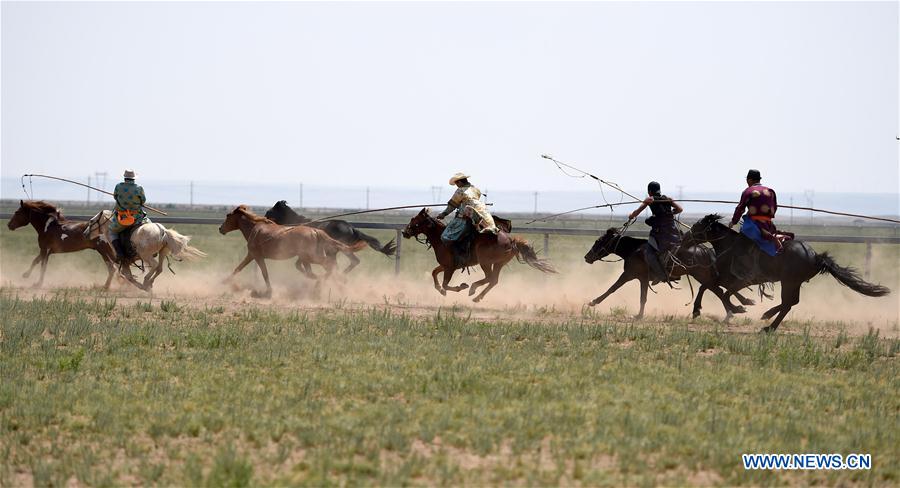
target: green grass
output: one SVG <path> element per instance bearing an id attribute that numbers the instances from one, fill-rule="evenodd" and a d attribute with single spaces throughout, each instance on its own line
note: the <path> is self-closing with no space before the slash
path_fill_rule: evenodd
<path id="1" fill-rule="evenodd" d="M 817 338 L 807 334 L 766 336 L 728 333 L 714 325 L 692 330 L 678 320 L 666 325 L 618 324 L 590 313 L 552 326 L 539 320 L 480 322 L 463 311 L 413 316 L 378 308 L 274 311 L 268 308 L 197 308 L 175 301 L 126 305 L 63 291 L 50 298 L 20 299 L 8 288 L 0 293 L 0 460 L 0 485 L 61 485 L 73 478 L 86 485 L 135 484 L 238 486 L 261 484 L 589 484 L 593 485 L 842 483 L 896 485 L 900 471 L 900 370 L 898 341 L 877 336 Z M 739 454 L 752 452 L 872 453 L 872 471 L 774 473 L 743 471 Z"/>

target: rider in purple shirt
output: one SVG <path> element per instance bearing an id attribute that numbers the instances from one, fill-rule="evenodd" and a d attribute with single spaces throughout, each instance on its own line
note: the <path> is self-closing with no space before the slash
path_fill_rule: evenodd
<path id="1" fill-rule="evenodd" d="M 729 227 L 733 227 L 741 220 L 742 214 L 746 211 L 740 231 L 752 238 L 758 233 L 765 242 L 759 242 L 760 246 L 771 255 L 782 251 L 782 243 L 776 236 L 778 232 L 773 222 L 777 208 L 777 198 L 775 190 L 761 184 L 761 175 L 758 170 L 752 169 L 748 171 L 746 179 L 748 186 L 742 193 L 740 201 L 735 210 Z M 746 228 L 753 225 L 756 229 Z M 768 241 L 771 245 L 765 246 Z"/>

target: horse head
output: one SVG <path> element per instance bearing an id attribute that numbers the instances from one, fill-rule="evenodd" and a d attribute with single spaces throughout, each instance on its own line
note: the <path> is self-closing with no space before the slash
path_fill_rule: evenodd
<path id="1" fill-rule="evenodd" d="M 93 240 L 106 235 L 109 225 L 113 218 L 113 212 L 109 210 L 103 210 L 88 220 L 88 224 L 83 232 L 84 237 L 89 240 Z"/>
<path id="2" fill-rule="evenodd" d="M 728 231 L 727 227 L 720 222 L 723 216 L 716 214 L 708 214 L 699 221 L 692 225 L 687 235 L 688 242 L 693 243 L 711 242 L 720 238 L 724 233 Z"/>
<path id="3" fill-rule="evenodd" d="M 31 209 L 26 205 L 24 201 L 20 200 L 20 206 L 13 215 L 8 223 L 8 227 L 11 231 L 27 225 L 30 223 L 30 219 Z"/>
<path id="4" fill-rule="evenodd" d="M 434 227 L 436 220 L 431 216 L 428 208 L 424 208 L 413 217 L 401 233 L 403 237 L 408 239 L 423 233 L 427 234 L 428 230 Z"/>
<path id="5" fill-rule="evenodd" d="M 279 224 L 301 224 L 311 221 L 304 216 L 297 213 L 289 206 L 285 200 L 277 201 L 274 206 L 265 213 L 265 217 Z"/>
<path id="6" fill-rule="evenodd" d="M 617 245 L 622 235 L 617 228 L 609 228 L 605 234 L 596 240 L 592 247 L 584 257 L 585 261 L 590 264 L 607 256 L 614 253 Z"/>
<path id="7" fill-rule="evenodd" d="M 232 231 L 239 229 L 239 225 L 240 219 L 246 210 L 246 205 L 240 205 L 226 215 L 224 222 L 220 225 L 219 230 L 220 234 L 224 235 Z"/>

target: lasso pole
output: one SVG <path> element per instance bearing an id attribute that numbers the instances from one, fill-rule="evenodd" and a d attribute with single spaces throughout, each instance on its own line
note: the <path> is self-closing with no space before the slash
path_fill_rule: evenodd
<path id="1" fill-rule="evenodd" d="M 115 197 L 113 193 L 82 183 L 76 181 L 63 178 L 40 174 L 26 174 L 22 177 L 39 177 L 61 181 L 81 186 Z M 165 212 L 148 205 L 140 205 L 149 210 L 164 216 L 169 215 Z M 24 182 L 23 187 L 24 189 Z"/>

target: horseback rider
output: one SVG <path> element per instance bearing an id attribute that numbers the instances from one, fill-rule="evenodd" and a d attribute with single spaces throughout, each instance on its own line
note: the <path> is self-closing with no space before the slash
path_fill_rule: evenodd
<path id="1" fill-rule="evenodd" d="M 135 183 L 135 172 L 131 170 L 126 170 L 123 175 L 124 181 L 117 184 L 113 192 L 116 204 L 114 214 L 114 218 L 109 227 L 110 240 L 121 266 L 126 268 L 127 253 L 125 245 L 119 235 L 149 221 L 142 207 L 146 200 L 144 189 Z"/>
<path id="2" fill-rule="evenodd" d="M 629 215 L 629 219 L 635 219 L 645 209 L 649 207 L 653 215 L 644 221 L 651 228 L 648 241 L 648 245 L 644 247 L 644 257 L 653 275 L 653 282 L 663 281 L 670 285 L 669 272 L 672 262 L 672 255 L 680 242 L 681 236 L 676 226 L 675 215 L 679 214 L 684 210 L 679 204 L 661 193 L 661 187 L 658 182 L 652 181 L 647 185 L 648 196 L 640 206 Z"/>
<path id="3" fill-rule="evenodd" d="M 457 187 L 446 208 L 435 218 L 442 220 L 454 210 L 456 210 L 455 218 L 448 223 L 441 236 L 443 243 L 453 250 L 458 263 L 465 262 L 468 251 L 468 239 L 463 239 L 469 232 L 469 221 L 478 232 L 498 234 L 499 230 L 485 204 L 481 200 L 482 192 L 468 181 L 469 175 L 459 172 L 450 177 L 449 184 Z"/>
<path id="4" fill-rule="evenodd" d="M 750 169 L 746 175 L 747 188 L 743 191 L 728 228 L 732 228 L 742 219 L 740 231 L 758 244 L 763 251 L 772 256 L 781 252 L 783 247 L 780 235 L 773 222 L 777 208 L 777 199 L 775 190 L 761 184 L 761 174 L 759 170 Z M 742 218 L 745 208 L 747 213 Z"/>

